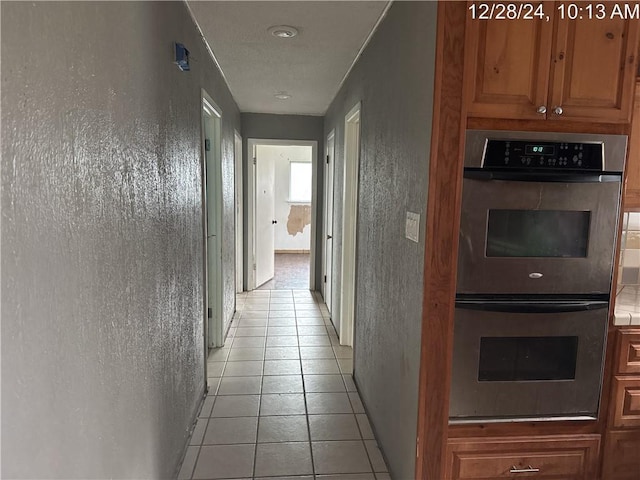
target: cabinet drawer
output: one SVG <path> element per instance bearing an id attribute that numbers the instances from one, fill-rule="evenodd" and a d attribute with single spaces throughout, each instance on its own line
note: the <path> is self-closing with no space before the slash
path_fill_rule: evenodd
<path id="1" fill-rule="evenodd" d="M 640 428 L 640 376 L 626 377 L 618 376 L 614 378 L 614 402 L 612 426 L 616 428 L 627 427 L 635 427 Z"/>
<path id="2" fill-rule="evenodd" d="M 449 480 L 482 480 L 516 478 L 532 478 L 548 480 L 592 480 L 595 475 L 600 439 L 600 435 L 584 435 L 572 436 L 561 435 L 557 436 L 452 439 L 447 444 L 447 462 L 445 478 Z"/>
<path id="3" fill-rule="evenodd" d="M 638 480 L 640 477 L 640 430 L 630 431 L 614 431 L 607 434 L 604 451 L 603 466 L 603 473 L 602 478 L 605 480 Z"/>
<path id="4" fill-rule="evenodd" d="M 622 374 L 640 374 L 640 330 L 622 330 L 619 332 L 618 353 L 618 364 L 617 373 Z"/>

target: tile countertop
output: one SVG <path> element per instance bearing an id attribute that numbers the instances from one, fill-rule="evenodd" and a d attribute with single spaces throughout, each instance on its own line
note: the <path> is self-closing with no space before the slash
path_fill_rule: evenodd
<path id="1" fill-rule="evenodd" d="M 615 315 L 614 324 L 617 326 L 636 325 L 640 325 L 640 285 L 626 285 L 622 286 L 618 285 L 617 290 L 615 306 Z"/>

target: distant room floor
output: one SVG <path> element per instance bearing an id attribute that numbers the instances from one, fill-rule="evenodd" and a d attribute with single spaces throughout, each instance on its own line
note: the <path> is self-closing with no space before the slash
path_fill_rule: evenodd
<path id="1" fill-rule="evenodd" d="M 275 256 L 275 274 L 273 279 L 259 287 L 260 290 L 276 290 L 299 289 L 309 289 L 310 261 L 310 254 L 291 254 L 277 253 Z"/>

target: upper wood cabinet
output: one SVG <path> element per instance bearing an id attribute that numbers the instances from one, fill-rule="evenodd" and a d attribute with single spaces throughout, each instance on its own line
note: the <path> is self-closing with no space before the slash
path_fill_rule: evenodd
<path id="1" fill-rule="evenodd" d="M 524 119 L 546 119 L 614 123 L 628 123 L 631 117 L 632 99 L 637 63 L 636 56 L 640 21 L 614 18 L 569 20 L 561 17 L 557 2 L 533 2 L 541 6 L 550 19 L 490 20 L 472 19 L 469 11 L 467 18 L 465 48 L 465 90 L 468 116 L 478 117 Z"/>
<path id="2" fill-rule="evenodd" d="M 624 199 L 624 206 L 625 210 L 636 210 L 640 209 L 640 82 L 639 80 L 636 90 L 631 129 L 628 145 L 628 154 L 626 166 L 627 174 Z M 640 366 L 637 372 L 640 373 Z"/>

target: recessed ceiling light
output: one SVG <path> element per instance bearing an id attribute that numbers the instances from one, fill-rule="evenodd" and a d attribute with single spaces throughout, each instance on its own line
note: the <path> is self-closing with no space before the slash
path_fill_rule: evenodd
<path id="1" fill-rule="evenodd" d="M 281 38 L 291 38 L 297 36 L 299 32 L 295 27 L 283 25 L 274 26 L 270 27 L 267 31 L 272 35 Z"/>
<path id="2" fill-rule="evenodd" d="M 286 93 L 287 92 L 280 92 L 274 95 L 277 99 L 284 100 L 291 98 L 291 95 Z"/>

